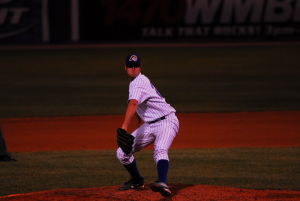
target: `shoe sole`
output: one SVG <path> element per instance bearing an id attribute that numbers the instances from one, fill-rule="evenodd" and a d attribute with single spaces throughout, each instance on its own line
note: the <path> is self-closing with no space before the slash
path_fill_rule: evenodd
<path id="1" fill-rule="evenodd" d="M 162 196 L 167 197 L 168 197 L 172 194 L 171 193 L 170 189 L 169 189 L 162 187 L 154 185 L 152 185 L 151 188 L 152 191 L 155 192 L 159 192 Z"/>

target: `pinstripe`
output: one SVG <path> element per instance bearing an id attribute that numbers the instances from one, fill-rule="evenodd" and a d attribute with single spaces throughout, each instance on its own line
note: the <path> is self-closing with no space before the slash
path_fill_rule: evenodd
<path id="1" fill-rule="evenodd" d="M 149 122 L 166 115 L 176 112 L 176 110 L 164 100 L 166 99 L 162 97 L 156 89 L 151 83 L 149 79 L 145 76 L 145 75 L 141 74 L 138 76 L 130 83 L 129 88 L 129 98 L 127 99 L 134 99 L 138 100 L 139 104 L 137 111 L 138 115 L 146 122 Z"/>
<path id="2" fill-rule="evenodd" d="M 131 135 L 135 136 L 135 141 L 133 146 L 133 150 L 131 154 L 127 155 L 119 148 L 117 151 L 117 156 L 121 163 L 125 165 L 130 164 L 134 159 L 133 153 L 141 150 L 151 144 L 154 144 L 154 152 L 153 157 L 156 163 L 160 160 L 169 160 L 168 151 L 172 143 L 178 132 L 179 126 L 179 122 L 175 114 L 176 110 L 170 105 L 166 101 L 151 83 L 149 79 L 143 74 L 139 74 L 134 80 L 130 82 L 129 89 L 129 100 L 134 99 L 138 101 L 137 113 L 140 117 L 145 123 L 134 131 Z M 154 123 L 147 123 L 162 117 L 164 116 L 167 118 Z"/>
<path id="3" fill-rule="evenodd" d="M 178 132 L 179 124 L 178 120 L 174 113 L 168 115 L 166 119 L 153 124 L 144 123 L 141 127 L 137 128 L 132 134 L 136 138 L 133 147 L 133 152 L 128 155 L 124 154 L 120 148 L 117 152 L 117 156 L 122 164 L 127 164 L 131 163 L 134 159 L 133 154 L 141 150 L 154 142 L 154 153 L 153 157 L 156 163 L 162 159 L 169 160 L 168 151 L 172 143 Z"/>

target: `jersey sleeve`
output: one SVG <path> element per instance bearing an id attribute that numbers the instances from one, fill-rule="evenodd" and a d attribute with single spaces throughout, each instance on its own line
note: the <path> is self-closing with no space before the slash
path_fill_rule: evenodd
<path id="1" fill-rule="evenodd" d="M 139 104 L 142 103 L 149 98 L 149 95 L 144 88 L 140 87 L 136 87 L 132 86 L 129 89 L 129 98 L 128 98 L 129 100 L 133 99 L 137 100 Z"/>

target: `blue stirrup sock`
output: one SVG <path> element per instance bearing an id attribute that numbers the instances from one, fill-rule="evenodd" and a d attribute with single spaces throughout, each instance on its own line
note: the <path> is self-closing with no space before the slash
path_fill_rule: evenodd
<path id="1" fill-rule="evenodd" d="M 132 178 L 132 179 L 136 180 L 140 180 L 142 177 L 139 172 L 139 171 L 137 167 L 137 166 L 135 159 L 133 162 L 127 165 L 124 165 L 124 166 L 129 173 Z"/>
<path id="2" fill-rule="evenodd" d="M 168 183 L 167 182 L 167 178 L 169 166 L 169 161 L 167 160 L 159 160 L 157 163 L 158 180 L 160 182 Z"/>

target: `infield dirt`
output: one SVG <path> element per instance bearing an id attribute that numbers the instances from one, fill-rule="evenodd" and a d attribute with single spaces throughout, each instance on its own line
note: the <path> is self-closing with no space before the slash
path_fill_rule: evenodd
<path id="1" fill-rule="evenodd" d="M 180 122 L 180 131 L 171 148 L 173 149 L 184 148 L 207 148 L 230 147 L 285 147 L 300 146 L 300 111 L 281 111 L 279 112 L 252 112 L 230 113 L 202 113 L 178 114 Z M 115 136 L 116 136 L 116 128 L 121 124 L 123 116 L 119 115 L 108 115 L 106 116 L 59 117 L 47 118 L 31 118 L 9 119 L 0 119 L 0 122 L 8 145 L 9 151 L 14 152 L 47 151 L 74 150 L 90 150 L 113 149 L 117 148 Z M 132 130 L 137 125 L 130 125 Z"/>

